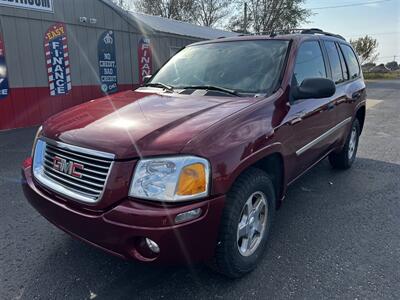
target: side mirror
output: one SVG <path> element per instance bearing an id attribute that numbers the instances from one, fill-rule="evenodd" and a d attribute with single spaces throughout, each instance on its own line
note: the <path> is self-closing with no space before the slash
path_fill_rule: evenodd
<path id="1" fill-rule="evenodd" d="M 301 99 L 310 99 L 314 98 L 316 99 L 323 98 L 327 98 L 332 96 L 336 93 L 336 88 L 335 84 L 332 80 L 324 78 L 308 78 L 303 81 L 300 86 L 294 86 L 292 94 L 294 100 Z"/>
<path id="2" fill-rule="evenodd" d="M 152 77 L 152 75 L 147 75 L 143 77 L 143 83 L 142 84 L 144 85 L 149 82 L 149 81 Z"/>

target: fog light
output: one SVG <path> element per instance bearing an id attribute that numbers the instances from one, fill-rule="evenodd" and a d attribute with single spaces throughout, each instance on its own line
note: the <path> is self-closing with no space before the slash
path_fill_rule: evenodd
<path id="1" fill-rule="evenodd" d="M 201 215 L 202 211 L 201 207 L 187 212 L 182 213 L 176 216 L 175 221 L 176 224 L 192 220 L 197 218 Z"/>
<path id="2" fill-rule="evenodd" d="M 160 253 L 160 249 L 157 243 L 152 240 L 148 238 L 145 238 L 146 243 L 149 249 L 153 252 L 157 254 Z"/>

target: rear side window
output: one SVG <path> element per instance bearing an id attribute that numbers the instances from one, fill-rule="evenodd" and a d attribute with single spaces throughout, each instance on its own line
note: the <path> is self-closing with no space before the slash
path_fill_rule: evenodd
<path id="1" fill-rule="evenodd" d="M 339 55 L 344 77 L 344 81 L 350 80 L 349 79 L 349 74 L 347 66 L 345 62 L 344 57 L 342 52 L 339 47 L 338 49 Z"/>
<path id="2" fill-rule="evenodd" d="M 343 82 L 344 80 L 343 72 L 339 54 L 338 50 L 335 43 L 330 41 L 325 41 L 324 43 L 326 48 L 330 63 L 332 73 L 332 77 L 333 81 L 337 84 Z"/>
<path id="3" fill-rule="evenodd" d="M 299 49 L 296 61 L 293 80 L 293 84 L 297 85 L 301 85 L 304 79 L 311 78 L 325 78 L 327 77 L 324 60 L 320 46 L 317 41 L 310 41 L 302 44 Z"/>
<path id="4" fill-rule="evenodd" d="M 347 45 L 341 44 L 340 46 L 342 50 L 348 67 L 350 78 L 351 79 L 357 78 L 360 74 L 360 67 L 358 61 L 354 52 L 351 47 Z"/>

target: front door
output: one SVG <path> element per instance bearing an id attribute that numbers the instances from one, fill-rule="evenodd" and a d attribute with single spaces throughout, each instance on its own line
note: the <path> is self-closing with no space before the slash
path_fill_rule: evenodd
<path id="1" fill-rule="evenodd" d="M 292 170 L 292 174 L 288 174 L 291 182 L 327 153 L 330 149 L 332 142 L 329 132 L 334 125 L 335 119 L 335 100 L 332 96 L 331 98 L 315 99 L 311 99 L 291 101 L 289 111 L 284 121 L 286 128 L 290 128 L 290 133 L 287 141 L 285 141 L 286 145 L 291 148 L 291 153 L 289 163 L 293 166 Z M 292 86 L 300 85 L 305 78 L 327 78 L 328 76 L 325 61 L 319 41 L 314 41 L 307 41 L 302 44 L 298 51 L 292 82 Z"/>

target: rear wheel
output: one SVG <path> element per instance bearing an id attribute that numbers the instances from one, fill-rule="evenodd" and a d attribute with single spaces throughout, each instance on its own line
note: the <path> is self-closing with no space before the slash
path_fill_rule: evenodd
<path id="1" fill-rule="evenodd" d="M 349 169 L 355 161 L 356 155 L 358 148 L 360 132 L 360 125 L 358 119 L 355 119 L 352 125 L 352 127 L 347 139 L 346 143 L 341 152 L 337 153 L 331 153 L 329 156 L 329 160 L 332 166 L 337 169 Z"/>
<path id="2" fill-rule="evenodd" d="M 221 273 L 229 277 L 234 278 L 240 277 L 254 269 L 265 251 L 267 240 L 275 211 L 275 207 L 276 199 L 274 187 L 270 178 L 266 173 L 258 169 L 250 169 L 240 176 L 228 194 L 221 224 L 219 238 L 215 253 L 214 268 Z"/>

